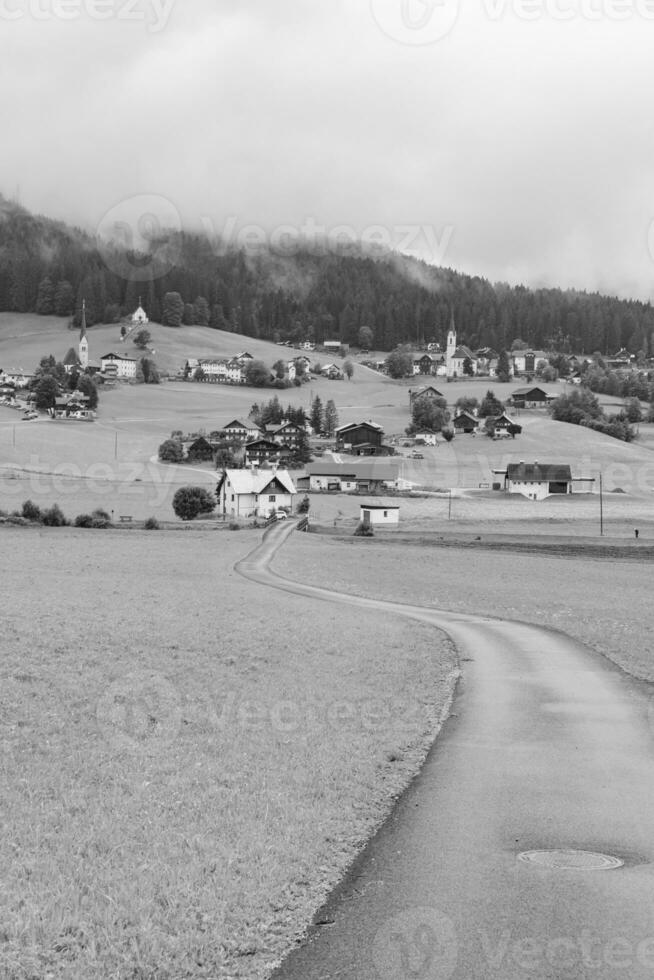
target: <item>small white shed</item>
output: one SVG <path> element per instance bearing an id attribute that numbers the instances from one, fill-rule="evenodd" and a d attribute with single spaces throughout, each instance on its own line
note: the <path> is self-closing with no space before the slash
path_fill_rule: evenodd
<path id="1" fill-rule="evenodd" d="M 360 508 L 360 521 L 365 526 L 385 526 L 398 525 L 400 508 L 399 505 L 380 504 L 362 504 Z"/>

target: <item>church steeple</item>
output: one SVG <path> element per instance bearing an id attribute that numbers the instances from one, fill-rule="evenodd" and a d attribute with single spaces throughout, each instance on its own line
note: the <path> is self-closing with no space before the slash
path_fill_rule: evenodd
<path id="1" fill-rule="evenodd" d="M 89 359 L 89 348 L 86 330 L 86 318 L 85 299 L 82 300 L 82 311 L 80 331 L 80 336 L 78 348 L 79 354 L 79 358 L 82 369 L 84 370 L 88 367 Z"/>
<path id="2" fill-rule="evenodd" d="M 454 373 L 453 359 L 455 354 L 457 345 L 455 324 L 454 317 L 453 308 L 451 307 L 450 327 L 447 338 L 446 361 L 447 373 L 448 377 L 452 377 Z"/>

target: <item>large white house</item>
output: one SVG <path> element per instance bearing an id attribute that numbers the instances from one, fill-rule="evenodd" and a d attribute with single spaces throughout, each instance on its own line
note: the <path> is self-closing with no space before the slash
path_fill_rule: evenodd
<path id="1" fill-rule="evenodd" d="M 218 509 L 223 515 L 237 517 L 267 517 L 282 509 L 292 510 L 296 488 L 287 470 L 261 469 L 254 467 L 250 469 L 228 469 L 224 471 L 217 487 Z"/>
<path id="2" fill-rule="evenodd" d="M 112 374 L 119 378 L 136 378 L 137 359 L 111 352 L 101 357 L 101 372 Z"/>

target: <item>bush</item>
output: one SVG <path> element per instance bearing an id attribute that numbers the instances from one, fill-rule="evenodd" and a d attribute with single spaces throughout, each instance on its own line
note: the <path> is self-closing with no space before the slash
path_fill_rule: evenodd
<path id="1" fill-rule="evenodd" d="M 230 521 L 229 526 L 228 524 L 228 529 L 232 531 L 238 531 L 241 529 L 239 524 L 238 523 L 234 521 Z"/>
<path id="2" fill-rule="evenodd" d="M 449 429 L 443 429 L 441 434 L 445 441 L 449 443 L 454 439 L 455 434 L 453 430 Z"/>
<path id="3" fill-rule="evenodd" d="M 36 522 L 42 522 L 43 516 L 40 508 L 29 499 L 22 504 L 22 515 L 26 520 Z"/>
<path id="4" fill-rule="evenodd" d="M 155 517 L 149 517 L 144 524 L 144 528 L 147 530 L 160 530 L 160 525 L 158 521 Z"/>
<path id="5" fill-rule="evenodd" d="M 361 521 L 357 526 L 357 527 L 354 533 L 355 536 L 374 537 L 374 532 L 372 526 L 363 524 Z"/>
<path id="6" fill-rule="evenodd" d="M 217 502 L 216 498 L 207 490 L 203 487 L 191 486 L 178 488 L 173 498 L 172 504 L 175 514 L 183 520 L 191 520 L 204 513 L 210 513 L 215 509 Z"/>
<path id="7" fill-rule="evenodd" d="M 10 515 L 6 519 L 6 523 L 13 525 L 20 526 L 27 526 L 30 522 L 25 519 L 22 515 L 15 513 Z"/>
<path id="8" fill-rule="evenodd" d="M 309 512 L 310 506 L 310 500 L 307 494 L 302 499 L 298 504 L 296 508 L 296 513 L 300 514 L 304 514 Z"/>
<path id="9" fill-rule="evenodd" d="M 91 513 L 91 527 L 98 529 L 104 529 L 112 527 L 110 516 L 107 512 L 102 509 L 98 508 Z"/>
<path id="10" fill-rule="evenodd" d="M 79 514 L 75 519 L 73 524 L 77 527 L 86 528 L 90 528 L 93 526 L 92 521 L 93 520 L 90 514 Z"/>
<path id="11" fill-rule="evenodd" d="M 42 512 L 41 521 L 45 526 L 56 527 L 67 526 L 69 522 L 57 504 L 54 504 L 52 507 Z"/>

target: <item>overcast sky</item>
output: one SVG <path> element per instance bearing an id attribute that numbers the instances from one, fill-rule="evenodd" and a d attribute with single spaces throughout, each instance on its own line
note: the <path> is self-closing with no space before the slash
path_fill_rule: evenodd
<path id="1" fill-rule="evenodd" d="M 650 300 L 654 273 L 654 112 L 654 0 L 464 0 L 265 0 L 0 0 L 1 151 L 0 190 L 34 210 L 95 229 L 157 211 L 165 222 L 223 231 L 235 241 L 253 224 L 283 243 L 287 225 L 306 235 L 359 235 L 492 280 L 595 289 Z"/>

